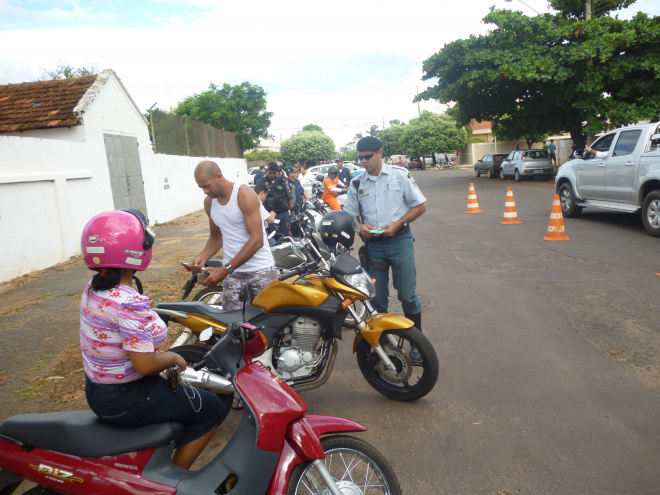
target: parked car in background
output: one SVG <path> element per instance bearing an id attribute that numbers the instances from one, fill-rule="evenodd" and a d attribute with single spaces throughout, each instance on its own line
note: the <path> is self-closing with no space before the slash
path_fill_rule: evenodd
<path id="1" fill-rule="evenodd" d="M 425 164 L 421 159 L 417 158 L 415 159 L 411 159 L 406 162 L 405 165 L 409 170 L 420 169 L 425 169 Z"/>
<path id="2" fill-rule="evenodd" d="M 475 177 L 479 178 L 482 173 L 486 174 L 489 178 L 498 177 L 500 174 L 500 167 L 503 160 L 508 157 L 508 153 L 497 153 L 493 154 L 485 154 L 480 160 L 475 163 L 474 170 Z"/>
<path id="3" fill-rule="evenodd" d="M 259 171 L 259 167 L 255 167 L 250 167 L 248 170 L 248 175 L 247 180 L 248 184 L 252 187 L 254 187 L 254 182 L 255 174 Z"/>
<path id="4" fill-rule="evenodd" d="M 594 157 L 589 153 L 576 152 L 576 158 L 565 163 L 560 167 L 555 180 L 555 189 L 560 198 L 563 217 L 577 217 L 586 206 L 633 213 L 640 211 L 644 227 L 650 236 L 660 237 L 660 122 L 651 124 L 625 127 L 613 130 L 599 138 L 589 147 L 605 156 Z"/>
<path id="5" fill-rule="evenodd" d="M 553 167 L 552 160 L 545 149 L 530 149 L 526 150 L 515 150 L 510 153 L 507 158 L 502 161 L 500 168 L 500 177 L 503 181 L 507 176 L 513 176 L 516 181 L 534 177 L 553 178 Z"/>

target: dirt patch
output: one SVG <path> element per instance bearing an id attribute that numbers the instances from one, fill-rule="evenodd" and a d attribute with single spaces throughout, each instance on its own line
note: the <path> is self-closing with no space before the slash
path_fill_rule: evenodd
<path id="1" fill-rule="evenodd" d="M 0 371 L 0 420 L 21 413 L 87 409 L 84 393 L 84 375 L 78 339 L 78 311 L 81 293 L 91 275 L 79 256 L 44 270 L 36 271 L 0 285 L 0 351 L 4 356 Z M 208 232 L 208 220 L 202 210 L 155 228 L 157 237 L 152 264 L 146 272 L 138 275 L 142 281 L 145 291 L 150 293 L 154 303 L 180 301 L 183 294 L 182 287 L 189 277 L 178 261 L 192 258 L 203 248 Z M 171 345 L 184 328 L 180 324 L 170 323 L 166 348 Z"/>

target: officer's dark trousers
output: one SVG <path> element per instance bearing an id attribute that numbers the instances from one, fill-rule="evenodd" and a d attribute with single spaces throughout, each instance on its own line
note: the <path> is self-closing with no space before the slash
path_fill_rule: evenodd
<path id="1" fill-rule="evenodd" d="M 283 236 L 290 236 L 289 225 L 291 216 L 289 211 L 285 211 L 277 214 L 275 218 L 280 221 L 278 225 L 277 223 L 277 228 L 279 233 Z"/>
<path id="2" fill-rule="evenodd" d="M 412 233 L 408 233 L 385 240 L 373 242 L 368 242 L 367 255 L 370 266 L 368 272 L 376 281 L 376 297 L 371 300 L 374 309 L 379 312 L 388 312 L 389 284 L 389 269 L 381 269 L 387 266 L 392 268 L 392 283 L 398 294 L 398 298 L 405 314 L 417 314 L 421 312 L 421 306 L 416 291 L 416 271 L 414 255 L 414 243 Z M 372 267 L 373 262 L 376 266 Z"/>

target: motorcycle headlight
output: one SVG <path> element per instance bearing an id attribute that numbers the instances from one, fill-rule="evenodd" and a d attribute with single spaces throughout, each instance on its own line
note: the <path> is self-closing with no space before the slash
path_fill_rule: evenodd
<path id="1" fill-rule="evenodd" d="M 375 297 L 376 293 L 374 284 L 372 280 L 367 273 L 363 270 L 361 273 L 348 275 L 344 275 L 343 277 L 347 285 L 365 294 L 370 298 Z"/>

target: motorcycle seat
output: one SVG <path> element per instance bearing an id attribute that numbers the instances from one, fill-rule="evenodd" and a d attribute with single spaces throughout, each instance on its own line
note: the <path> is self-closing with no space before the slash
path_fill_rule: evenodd
<path id="1" fill-rule="evenodd" d="M 184 431 L 184 423 L 172 421 L 137 427 L 118 426 L 102 421 L 91 411 L 24 414 L 12 417 L 0 423 L 0 435 L 28 444 L 34 447 L 82 457 L 101 457 L 143 450 L 160 446 L 176 440 Z"/>
<path id="2" fill-rule="evenodd" d="M 165 309 L 173 311 L 177 311 L 202 315 L 219 322 L 227 326 L 234 322 L 243 322 L 243 310 L 223 310 L 219 309 L 200 301 L 194 301 L 192 302 L 160 303 L 155 306 L 159 309 Z M 257 316 L 265 312 L 263 309 L 250 306 L 245 309 L 245 321 L 250 321 Z"/>

